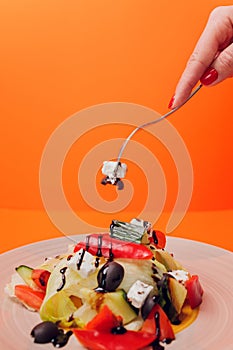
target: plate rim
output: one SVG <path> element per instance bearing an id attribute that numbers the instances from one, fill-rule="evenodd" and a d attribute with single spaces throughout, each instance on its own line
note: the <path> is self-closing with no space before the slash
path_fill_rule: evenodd
<path id="1" fill-rule="evenodd" d="M 63 240 L 67 245 L 64 245 L 64 252 L 67 247 L 70 240 L 71 237 L 73 242 L 73 240 L 78 241 L 78 238 L 83 239 L 88 233 L 84 234 L 80 234 L 69 236 L 65 236 L 51 238 L 34 242 L 14 248 L 0 255 L 0 263 L 3 256 L 4 260 L 7 256 L 13 256 L 19 252 L 25 249 L 31 249 L 35 250 L 38 249 L 38 259 L 40 258 L 39 255 L 44 254 L 41 250 L 44 244 L 49 246 L 53 241 L 59 242 L 60 245 Z M 213 249 L 213 253 L 217 252 L 228 256 L 233 257 L 232 252 L 223 248 L 198 241 L 193 240 L 180 237 L 167 236 L 167 242 L 169 246 L 167 251 L 171 251 L 172 244 L 179 245 L 180 243 L 186 244 L 193 244 L 197 247 L 202 247 L 205 249 Z M 178 334 L 186 334 L 193 329 L 198 328 L 198 317 L 197 320 L 186 329 Z M 166 346 L 166 350 L 171 349 L 178 349 L 182 345 L 179 340 L 178 344 L 175 342 L 168 346 Z M 0 287 L 5 287 L 4 283 L 6 278 L 3 278 L 3 283 L 0 282 Z M 0 294 L 5 295 L 4 291 L 0 290 Z M 41 350 L 43 349 L 47 349 L 47 347 L 40 346 Z M 191 266 L 192 264 L 195 272 L 195 267 L 190 259 Z M 51 251 L 55 249 L 53 245 L 51 245 Z M 77 349 L 79 349 L 80 344 L 77 342 Z M 14 266 L 11 265 L 13 274 L 14 270 Z M 0 314 L 0 321 L 2 318 L 2 311 Z M 210 350 L 210 348 L 203 348 L 203 350 Z M 35 256 L 31 259 L 33 260 L 37 259 Z M 195 346 L 201 345 L 198 342 Z M 224 350 L 231 350 L 228 347 Z M 73 350 L 73 341 L 71 350 Z M 1 337 L 4 343 L 4 338 Z M 67 350 L 71 349 L 68 346 Z M 59 250 L 60 254 L 63 252 Z M 174 253 L 176 254 L 175 248 Z M 103 233 L 102 231 L 98 233 Z M 0 310 L 2 307 L 0 305 Z M 83 347 L 81 349 L 85 350 Z M 179 259 L 180 262 L 180 256 Z M 4 297 L 7 298 L 7 296 Z"/>

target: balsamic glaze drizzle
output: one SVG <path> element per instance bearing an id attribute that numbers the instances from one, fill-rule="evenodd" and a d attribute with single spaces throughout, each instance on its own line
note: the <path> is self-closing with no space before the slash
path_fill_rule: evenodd
<path id="1" fill-rule="evenodd" d="M 60 273 L 62 274 L 62 281 L 61 285 L 57 288 L 57 292 L 61 291 L 64 287 L 66 282 L 66 278 L 65 273 L 67 269 L 67 267 L 63 267 L 65 268 L 60 269 Z"/>
<path id="2" fill-rule="evenodd" d="M 88 253 L 88 251 L 90 247 L 90 241 L 91 235 L 87 235 L 86 238 L 86 242 L 85 249 Z M 99 265 L 99 258 L 96 258 L 95 265 L 96 269 Z"/>
<path id="3" fill-rule="evenodd" d="M 101 251 L 102 245 L 102 240 L 103 236 L 102 235 L 98 235 L 98 243 L 96 256 L 98 257 L 102 257 L 102 249 Z"/>
<path id="4" fill-rule="evenodd" d="M 159 343 L 160 341 L 160 337 L 161 333 L 160 328 L 160 316 L 159 312 L 156 312 L 154 316 L 155 326 L 155 334 L 156 338 L 155 339 L 152 343 L 151 345 L 153 350 L 162 350 L 165 348 Z"/>
<path id="5" fill-rule="evenodd" d="M 156 328 L 156 334 L 155 334 L 156 336 L 156 340 L 159 341 L 161 333 L 160 328 L 160 316 L 159 312 L 156 312 L 154 316 Z"/>
<path id="6" fill-rule="evenodd" d="M 107 260 L 112 261 L 114 260 L 114 255 L 112 249 L 112 240 L 111 243 L 109 250 L 109 259 Z"/>
<path id="7" fill-rule="evenodd" d="M 116 225 L 117 227 L 116 223 L 115 219 L 114 221 L 113 219 L 110 225 L 110 234 L 112 237 L 113 233 L 113 229 Z"/>
<path id="8" fill-rule="evenodd" d="M 85 253 L 85 249 L 83 249 L 82 252 L 81 256 L 77 264 L 77 270 L 80 270 L 83 260 Z"/>
<path id="9" fill-rule="evenodd" d="M 114 334 L 125 334 L 127 331 L 125 327 L 124 329 L 124 327 L 122 324 L 118 326 L 111 329 L 111 333 Z"/>
<path id="10" fill-rule="evenodd" d="M 98 257 L 96 257 L 95 263 L 95 267 L 98 268 L 99 266 L 100 258 Z"/>
<path id="11" fill-rule="evenodd" d="M 102 251 L 103 239 L 103 235 L 101 234 L 98 235 L 97 247 L 97 251 L 96 256 L 97 256 L 95 264 L 96 269 L 99 265 L 100 260 L 99 258 L 103 256 Z M 86 238 L 85 250 L 88 251 L 90 247 L 90 243 L 91 235 L 87 235 Z M 110 242 L 109 253 L 109 261 L 113 261 L 114 257 L 114 255 L 112 249 L 112 242 Z M 115 225 L 114 224 L 114 222 L 113 222 L 110 227 L 110 231 L 111 230 L 111 226 Z"/>
<path id="12" fill-rule="evenodd" d="M 90 235 L 87 235 L 86 238 L 86 248 L 85 246 L 86 251 L 88 251 L 90 246 L 89 241 L 90 243 Z"/>

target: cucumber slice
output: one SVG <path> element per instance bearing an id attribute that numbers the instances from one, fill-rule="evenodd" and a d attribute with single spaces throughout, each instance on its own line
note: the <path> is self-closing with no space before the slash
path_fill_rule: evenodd
<path id="1" fill-rule="evenodd" d="M 116 220 L 113 220 L 111 225 L 110 226 L 110 233 L 111 237 L 121 240 L 140 244 L 145 233 L 147 233 L 146 228 L 143 226 L 133 224 Z"/>
<path id="2" fill-rule="evenodd" d="M 110 310 L 117 316 L 121 316 L 123 320 L 123 325 L 127 324 L 137 318 L 138 314 L 138 310 L 134 309 L 127 300 L 126 292 L 122 289 L 118 289 L 117 291 L 113 292 L 102 293 L 86 288 L 81 288 L 80 293 L 81 298 L 84 304 L 74 313 L 74 317 L 80 320 L 81 322 L 86 323 L 90 321 L 95 315 L 92 314 L 94 309 L 94 314 L 99 312 L 104 305 L 107 305 Z"/>
<path id="3" fill-rule="evenodd" d="M 126 298 L 126 293 L 122 290 L 118 290 L 115 292 L 106 293 L 105 292 L 104 297 L 103 305 L 107 305 L 112 312 L 116 315 L 120 315 L 123 319 L 123 324 L 127 324 L 133 320 L 137 317 L 137 313 L 136 312 L 127 301 Z"/>
<path id="4" fill-rule="evenodd" d="M 33 268 L 30 267 L 25 265 L 21 265 L 15 268 L 16 271 L 27 285 L 33 289 L 39 290 L 38 289 L 38 288 L 34 281 L 32 279 L 32 274 Z"/>

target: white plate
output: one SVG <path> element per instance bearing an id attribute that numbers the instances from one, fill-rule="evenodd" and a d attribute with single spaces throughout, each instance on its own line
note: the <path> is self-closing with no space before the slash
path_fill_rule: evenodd
<path id="1" fill-rule="evenodd" d="M 233 344 L 232 330 L 233 320 L 233 254 L 229 251 L 213 246 L 194 241 L 184 239 L 167 237 L 167 250 L 174 253 L 175 258 L 181 262 L 192 274 L 198 274 L 205 292 L 203 302 L 197 319 L 192 325 L 183 331 L 177 334 L 176 340 L 171 344 L 165 347 L 166 349 L 179 350 L 212 350 L 216 349 L 233 350 Z M 42 344 L 34 344 L 33 340 L 30 336 L 31 329 L 40 322 L 39 314 L 28 311 L 19 304 L 14 302 L 7 297 L 4 292 L 4 287 L 9 281 L 15 267 L 21 264 L 34 266 L 42 262 L 45 257 L 53 256 L 66 251 L 67 247 L 71 242 L 68 237 L 63 237 L 50 240 L 42 241 L 15 249 L 5 253 L 0 256 L 1 275 L 0 282 L 0 339 L 1 349 L 8 350 L 32 350 L 53 349 L 52 344 L 40 345 Z M 64 349 L 69 350 L 83 350 L 74 337 L 71 337 L 70 341 Z M 73 236 L 72 239 L 80 240 L 84 236 Z"/>

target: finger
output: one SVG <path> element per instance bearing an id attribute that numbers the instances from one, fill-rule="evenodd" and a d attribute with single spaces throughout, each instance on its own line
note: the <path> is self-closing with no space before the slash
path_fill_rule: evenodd
<path id="1" fill-rule="evenodd" d="M 212 40 L 212 38 L 208 39 L 209 34 L 203 33 L 203 37 L 201 37 L 196 46 L 178 83 L 176 88 L 175 97 L 173 105 L 173 108 L 182 103 L 188 98 L 192 90 L 206 70 L 207 68 L 212 62 L 217 54 L 218 50 L 216 44 Z M 207 45 L 205 43 L 206 40 L 210 40 L 208 45 L 212 47 L 207 51 L 206 50 Z"/>
<path id="2" fill-rule="evenodd" d="M 211 69 L 206 71 L 200 80 L 203 85 L 213 86 L 228 78 L 233 76 L 233 44 L 231 44 L 231 45 L 221 52 L 211 66 Z"/>
<path id="3" fill-rule="evenodd" d="M 225 7 L 221 7 L 214 10 L 211 14 L 208 21 L 206 26 L 194 50 L 182 75 L 176 88 L 175 96 L 172 107 L 173 108 L 179 105 L 184 102 L 184 100 L 188 98 L 192 90 L 207 69 L 219 53 L 219 50 L 225 48 L 229 43 L 232 38 L 233 34 L 232 23 L 232 19 L 227 16 Z"/>

